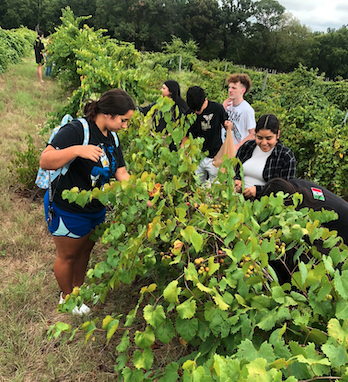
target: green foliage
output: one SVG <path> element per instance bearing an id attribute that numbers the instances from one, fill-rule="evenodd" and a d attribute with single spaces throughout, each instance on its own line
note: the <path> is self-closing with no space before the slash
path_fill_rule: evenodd
<path id="1" fill-rule="evenodd" d="M 76 54 L 76 49 L 78 50 L 84 47 L 95 52 L 105 40 L 106 38 L 102 36 L 103 31 L 99 31 L 95 32 L 85 24 L 80 30 L 79 26 L 82 21 L 87 19 L 90 17 L 79 17 L 75 18 L 72 12 L 68 6 L 67 8 L 62 10 L 62 24 L 55 33 L 51 35 L 51 42 L 48 53 L 51 57 L 52 61 L 56 64 L 52 71 L 52 76 L 57 76 L 63 88 L 67 89 L 79 87 L 80 81 L 77 71 L 78 66 Z"/>
<path id="2" fill-rule="evenodd" d="M 200 59 L 209 60 L 219 58 L 254 67 L 275 69 L 279 71 L 288 72 L 295 69 L 300 63 L 309 67 L 318 68 L 330 78 L 348 77 L 347 55 L 347 44 L 348 30 L 346 24 L 337 30 L 328 28 L 327 33 L 315 32 L 288 13 L 277 0 L 245 0 L 241 1 L 221 0 L 148 0 L 144 1 L 134 0 L 120 0 L 116 3 L 112 0 L 97 1 L 77 0 L 64 1 L 58 0 L 5 0 L 0 3 L 0 26 L 7 29 L 16 28 L 22 25 L 34 30 L 38 24 L 47 36 L 61 26 L 60 17 L 62 8 L 68 5 L 77 17 L 92 16 L 85 21 L 89 27 L 95 29 L 106 28 L 109 36 L 120 40 L 134 43 L 137 49 L 149 52 L 161 52 L 163 42 L 170 43 L 173 34 L 183 42 L 195 41 L 198 46 L 197 55 Z M 164 62 L 164 55 L 155 58 Z"/>
<path id="3" fill-rule="evenodd" d="M 100 325 L 96 319 L 85 323 L 76 330 L 86 330 L 86 341 L 96 330 L 104 329 L 108 341 L 120 328 L 124 334 L 117 347 L 117 358 L 115 366 L 120 381 L 135 379 L 139 381 L 229 381 L 295 381 L 328 376 L 347 377 L 345 365 L 348 359 L 346 348 L 347 260 L 348 250 L 335 233 L 321 227 L 321 223 L 335 218 L 333 211 L 314 212 L 307 209 L 295 210 L 301 196 L 294 195 L 294 205 L 286 207 L 283 203 L 284 195 L 264 197 L 259 201 L 250 202 L 234 192 L 234 160 L 224 160 L 225 173 L 219 171 L 218 182 L 208 188 L 199 185 L 193 173 L 201 157 L 201 140 L 189 139 L 184 148 L 172 153 L 168 147 L 173 140 L 177 148 L 191 123 L 181 120 L 175 123 L 169 121 L 164 135 L 153 131 L 151 116 L 135 115 L 125 137 L 120 137 L 124 143 L 127 166 L 132 175 L 129 181 L 114 182 L 100 190 L 85 191 L 67 190 L 62 196 L 83 205 L 93 198 L 112 205 L 114 209 L 109 221 L 98 228 L 95 233 L 108 248 L 105 259 L 88 271 L 89 289 L 82 288 L 78 296 L 71 295 L 66 304 L 61 307 L 62 311 L 70 310 L 82 301 L 91 299 L 94 291 L 105 302 L 108 291 L 122 284 L 131 285 L 137 279 L 144 278 L 138 301 L 129 304 L 129 313 L 124 317 L 106 316 Z M 174 359 L 161 369 L 153 349 L 154 344 L 168 345 L 177 339 L 188 349 L 183 359 Z M 291 284 L 280 285 L 272 266 L 273 260 L 285 261 L 283 255 L 293 250 L 298 265 L 291 277 Z M 74 334 L 71 328 L 59 323 L 50 328 L 50 337 L 65 331 Z M 170 114 L 170 104 L 161 106 L 165 117 Z M 146 207 L 148 199 L 154 205 L 150 208 Z M 340 263 L 342 272 L 337 269 Z"/>
<path id="4" fill-rule="evenodd" d="M 32 52 L 32 45 L 36 35 L 35 33 L 25 28 L 20 28 L 16 30 L 4 30 L 0 28 L 0 73 L 5 72 L 8 68 L 10 64 L 18 63 L 20 59 L 28 55 L 29 51 Z"/>
<path id="5" fill-rule="evenodd" d="M 120 136 L 128 169 L 132 175 L 129 182 L 114 182 L 100 190 L 66 190 L 62 196 L 83 206 L 93 197 L 112 207 L 108 221 L 97 228 L 95 234 L 107 248 L 105 258 L 88 271 L 89 287 L 72 294 L 60 308 L 64 313 L 85 301 L 91 301 L 95 292 L 104 303 L 110 290 L 123 284 L 133 286 L 136 280 L 142 284 L 137 301 L 129 303 L 129 311 L 122 317 L 116 311 L 100 320 L 96 318 L 73 330 L 69 324 L 57 323 L 49 329 L 49 338 L 55 338 L 68 332 L 71 340 L 79 330 L 86 332 L 86 342 L 97 331 L 103 330 L 109 346 L 115 334 L 122 330 L 122 340 L 116 345 L 117 357 L 114 367 L 119 380 L 155 381 L 229 381 L 292 381 L 330 378 L 347 379 L 347 313 L 348 283 L 347 248 L 333 232 L 321 227 L 322 223 L 336 218 L 332 211 L 313 212 L 307 209 L 295 210 L 301 196 L 294 195 L 294 206 L 285 207 L 282 193 L 251 202 L 234 193 L 234 160 L 224 160 L 226 171 L 219 173 L 218 181 L 209 188 L 198 184 L 193 172 L 202 158 L 202 142 L 190 137 L 183 149 L 180 144 L 195 116 L 171 122 L 171 104 L 164 99 L 157 104 L 168 123 L 165 133 L 154 133 L 151 114 L 145 117 L 136 112 L 127 132 Z M 299 174 L 311 176 L 323 185 L 342 193 L 346 191 L 346 126 L 342 126 L 344 112 L 328 101 L 334 96 L 317 72 L 301 66 L 289 75 L 269 76 L 266 89 L 262 92 L 263 74 L 249 71 L 254 87 L 249 95 L 258 115 L 272 111 L 281 119 L 283 140 L 297 154 Z M 57 73 L 71 82 L 80 76 L 68 108 L 76 114 L 85 100 L 112 87 L 124 87 L 136 99 L 149 99 L 155 95 L 154 87 L 165 73 L 161 67 L 142 73 L 150 65 L 141 61 L 138 52 L 129 44 L 116 43 L 87 27 L 79 28 L 78 23 L 67 9 L 67 20 L 54 38 L 59 47 L 55 53 L 71 52 L 76 62 L 61 61 L 65 71 L 57 67 Z M 210 63 L 196 62 L 193 69 L 199 83 L 213 99 L 223 99 L 224 63 L 214 61 Z M 291 284 L 280 285 L 272 265 L 274 261 L 285 262 L 284 255 L 293 256 L 297 267 L 291 275 Z M 26 181 L 29 170 L 38 161 L 32 139 L 28 137 L 28 152 L 16 154 L 19 173 Z M 160 364 L 153 349 L 156 345 L 169 346 L 174 342 L 183 344 L 183 354 L 166 365 Z M 58 43 L 57 35 L 67 44 L 74 43 L 72 36 L 79 41 L 73 50 Z M 344 105 L 344 97 L 337 96 L 336 104 Z M 178 151 L 171 152 L 168 147 L 173 141 Z M 229 64 L 228 71 L 241 70 Z M 146 207 L 149 199 L 154 207 Z M 36 170 L 29 178 L 35 180 Z M 338 89 L 346 89 L 343 83 Z"/>
<path id="6" fill-rule="evenodd" d="M 162 83 L 168 78 L 169 74 L 164 66 L 170 61 L 169 56 L 185 53 L 193 59 L 188 86 L 198 84 L 204 88 L 209 99 L 221 102 L 227 97 L 226 80 L 229 73 L 242 72 L 249 74 L 253 84 L 252 88 L 245 97 L 255 109 L 257 119 L 264 113 L 274 113 L 281 122 L 281 139 L 294 153 L 297 160 L 297 177 L 311 179 L 323 186 L 342 196 L 347 195 L 348 183 L 345 173 L 347 167 L 346 156 L 347 147 L 345 142 L 346 126 L 342 126 L 347 105 L 345 81 L 334 83 L 328 82 L 318 75 L 318 70 L 308 69 L 301 65 L 292 73 L 276 75 L 268 73 L 266 85 L 264 90 L 265 73 L 240 68 L 231 63 L 218 61 L 204 62 L 193 58 L 196 47 L 193 43 L 184 43 L 174 36 L 171 44 L 166 44 L 167 54 L 148 54 L 142 59 L 140 54 L 131 44 L 123 43 L 102 36 L 103 31 L 94 31 L 86 26 L 79 28 L 80 18 L 76 19 L 68 8 L 63 15 L 63 24 L 52 37 L 53 60 L 57 63 L 55 70 L 61 81 L 76 85 L 68 106 L 55 115 L 49 125 L 54 126 L 66 112 L 76 117 L 88 98 L 96 98 L 105 91 L 114 87 L 122 87 L 139 103 L 156 101 Z M 160 65 L 155 64 L 159 58 Z"/>
<path id="7" fill-rule="evenodd" d="M 32 136 L 28 135 L 25 138 L 27 142 L 27 150 L 23 152 L 17 150 L 13 152 L 15 158 L 11 161 L 11 165 L 9 166 L 9 170 L 14 178 L 13 180 L 13 184 L 18 183 L 22 189 L 32 190 L 35 185 L 35 181 L 37 173 L 39 166 L 40 151 L 36 149 L 34 145 Z"/>
<path id="8" fill-rule="evenodd" d="M 103 36 L 104 30 L 95 31 L 86 25 L 80 28 L 80 23 L 89 17 L 81 17 L 75 18 L 72 11 L 68 7 L 63 11 L 62 24 L 52 36 L 48 52 L 51 56 L 51 60 L 56 64 L 52 71 L 52 76 L 56 76 L 64 88 L 74 89 L 69 105 L 59 115 L 68 113 L 75 116 L 89 98 L 99 95 L 112 88 L 120 87 L 124 89 L 134 98 L 143 102 L 145 98 L 145 91 L 148 87 L 146 79 L 150 77 L 141 65 L 141 56 L 132 44 L 110 39 L 108 36 Z"/>
<path id="9" fill-rule="evenodd" d="M 163 53 L 154 53 L 150 55 L 155 64 L 159 64 L 162 66 L 175 71 L 179 69 L 180 59 L 181 56 L 181 68 L 190 70 L 192 66 L 197 60 L 197 56 L 198 46 L 192 39 L 185 43 L 179 38 L 175 36 L 172 36 L 172 40 L 170 43 L 166 42 L 163 43 Z"/>

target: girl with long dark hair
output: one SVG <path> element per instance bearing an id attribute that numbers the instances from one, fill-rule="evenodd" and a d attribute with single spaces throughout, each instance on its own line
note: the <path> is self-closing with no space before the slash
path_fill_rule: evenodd
<path id="1" fill-rule="evenodd" d="M 255 135 L 255 139 L 245 142 L 238 150 L 236 156 L 241 162 L 243 167 L 245 187 L 242 194 L 247 198 L 260 198 L 263 187 L 267 181 L 278 176 L 284 179 L 290 179 L 295 178 L 296 172 L 296 160 L 291 150 L 282 144 L 279 138 L 280 130 L 278 118 L 272 114 L 266 114 L 261 117 L 256 124 Z M 240 166 L 236 166 L 236 175 L 235 186 L 237 192 L 242 192 L 242 188 L 240 170 Z"/>
<path id="2" fill-rule="evenodd" d="M 126 92 L 120 89 L 112 89 L 103 94 L 98 101 L 90 101 L 84 108 L 85 119 L 87 120 L 89 132 L 89 143 L 84 145 L 84 126 L 79 120 L 74 120 L 59 129 L 57 134 L 43 152 L 40 159 L 40 168 L 51 170 L 56 170 L 71 162 L 69 169 L 66 174 L 58 176 L 52 183 L 52 201 L 47 191 L 44 201 L 46 218 L 48 222 L 48 227 L 57 249 L 57 255 L 54 266 L 54 273 L 61 290 L 60 303 L 64 302 L 66 295 L 71 293 L 74 287 L 83 285 L 91 251 L 95 243 L 89 237 L 97 225 L 104 221 L 106 209 L 98 200 L 94 199 L 83 208 L 75 203 L 70 203 L 62 198 L 62 191 L 76 187 L 81 190 L 89 190 L 95 187 L 100 187 L 112 177 L 120 181 L 129 179 L 129 175 L 126 169 L 121 147 L 113 134 L 122 129 L 127 127 L 127 123 L 132 116 L 135 108 L 134 102 Z M 89 313 L 90 309 L 84 304 L 75 308 L 72 313 L 80 315 Z"/>

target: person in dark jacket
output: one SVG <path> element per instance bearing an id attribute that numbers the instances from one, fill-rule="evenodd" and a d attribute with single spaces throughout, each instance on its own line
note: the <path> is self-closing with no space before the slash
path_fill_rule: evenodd
<path id="1" fill-rule="evenodd" d="M 330 210 L 336 212 L 339 219 L 323 223 L 321 225 L 329 229 L 337 231 L 338 235 L 342 238 L 345 244 L 348 244 L 348 203 L 341 198 L 320 185 L 305 179 L 291 179 L 287 180 L 280 178 L 274 178 L 267 182 L 262 191 L 262 196 L 267 195 L 276 194 L 281 191 L 285 194 L 293 195 L 295 193 L 299 193 L 303 195 L 302 203 L 297 206 L 297 210 L 305 207 L 315 210 L 313 211 Z M 297 270 L 297 264 L 293 260 L 297 249 L 293 248 L 285 252 L 283 259 L 273 260 L 270 263 L 276 272 L 280 283 L 291 282 L 291 274 Z M 329 248 L 324 248 L 321 240 L 317 240 L 315 244 L 318 250 L 324 254 L 328 254 Z M 301 254 L 299 260 L 307 263 L 309 259 L 306 255 Z M 292 203 L 292 199 L 288 198 L 284 200 L 285 204 Z"/>
<path id="2" fill-rule="evenodd" d="M 45 48 L 43 43 L 42 40 L 44 36 L 43 32 L 39 29 L 37 38 L 34 44 L 35 58 L 37 66 L 37 76 L 42 84 L 44 82 L 42 78 L 42 67 L 44 63 L 45 60 L 44 53 Z"/>
<path id="3" fill-rule="evenodd" d="M 275 194 L 280 191 L 282 191 L 291 195 L 297 192 L 303 195 L 303 200 L 298 208 L 308 207 L 316 211 L 320 211 L 323 209 L 335 211 L 338 215 L 338 219 L 322 224 L 331 230 L 336 230 L 348 246 L 348 203 L 342 198 L 323 187 L 311 181 L 303 179 L 292 179 L 286 180 L 279 178 L 275 178 L 266 183 L 263 190 L 262 195 L 269 195 L 273 192 Z"/>

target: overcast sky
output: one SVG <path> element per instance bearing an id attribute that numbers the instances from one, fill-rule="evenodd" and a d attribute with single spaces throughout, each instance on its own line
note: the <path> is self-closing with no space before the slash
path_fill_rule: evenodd
<path id="1" fill-rule="evenodd" d="M 312 29 L 312 32 L 317 31 L 321 31 L 326 32 L 328 27 L 338 29 L 348 22 L 348 0 L 278 0 L 278 2 L 286 8 L 286 12 L 290 12 L 294 16 L 300 20 L 301 24 L 304 24 Z"/>

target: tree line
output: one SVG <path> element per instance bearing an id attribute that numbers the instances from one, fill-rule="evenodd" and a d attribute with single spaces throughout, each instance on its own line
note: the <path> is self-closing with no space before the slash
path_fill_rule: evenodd
<path id="1" fill-rule="evenodd" d="M 310 28 L 302 24 L 295 18 L 276 0 L 117 0 L 4 0 L 0 5 L 0 26 L 4 29 L 17 28 L 22 25 L 32 29 L 39 27 L 46 35 L 52 33 L 61 23 L 61 9 L 69 6 L 76 16 L 89 16 L 84 23 L 96 29 L 107 29 L 106 33 L 112 37 L 122 41 L 133 42 L 138 50 L 151 51 L 161 51 L 164 43 L 170 41 L 175 36 L 186 42 L 193 39 L 198 46 L 198 57 L 203 60 L 222 59 L 249 66 L 265 68 L 288 72 L 297 67 L 299 63 L 307 67 L 317 68 L 331 78 L 348 77 L 348 31 L 345 25 L 338 30 L 330 29 L 326 32 L 312 32 Z"/>

